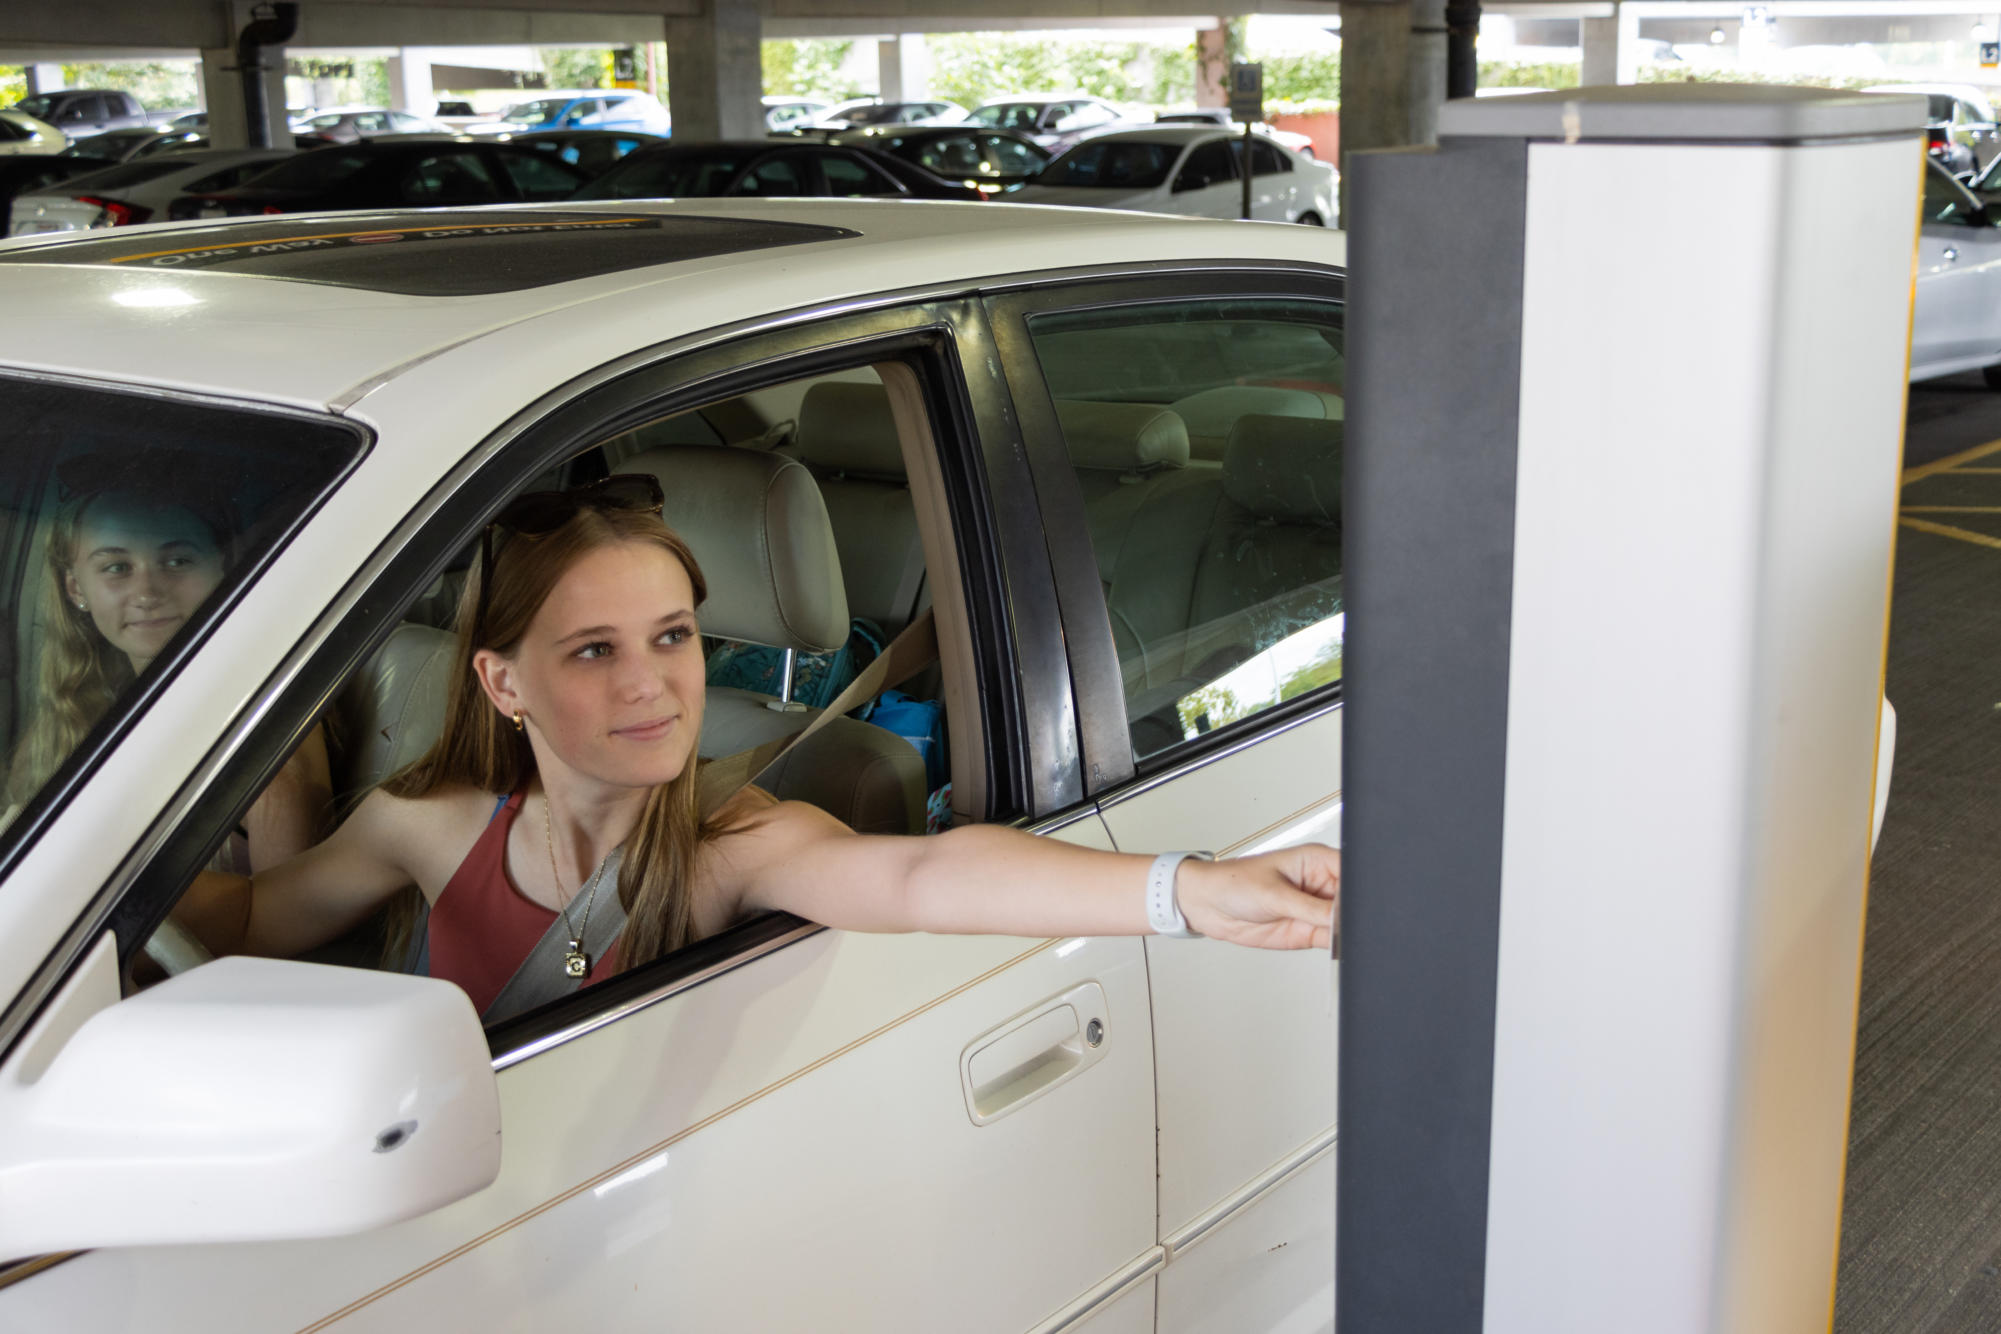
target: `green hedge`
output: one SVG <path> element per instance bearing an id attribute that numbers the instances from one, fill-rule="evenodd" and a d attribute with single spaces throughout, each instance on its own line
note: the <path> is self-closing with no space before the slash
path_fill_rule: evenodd
<path id="1" fill-rule="evenodd" d="M 773 95 L 819 98 L 837 102 L 862 95 L 864 88 L 840 71 L 855 43 L 842 40 L 772 40 L 763 42 L 761 52 L 764 92 Z"/>
<path id="2" fill-rule="evenodd" d="M 1033 35 L 997 33 L 934 34 L 928 41 L 931 70 L 929 82 L 932 93 L 970 107 L 1009 94 L 1081 92 L 1119 101 L 1165 104 L 1192 102 L 1195 82 L 1194 46 L 1172 47 L 1136 42 L 1055 40 Z"/>

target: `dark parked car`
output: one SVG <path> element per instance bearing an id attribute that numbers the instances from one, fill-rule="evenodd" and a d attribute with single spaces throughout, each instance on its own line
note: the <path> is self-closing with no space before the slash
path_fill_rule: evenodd
<path id="1" fill-rule="evenodd" d="M 496 135 L 491 141 L 515 144 L 553 155 L 593 179 L 603 174 L 630 153 L 640 148 L 667 143 L 667 137 L 633 130 L 606 130 L 570 129 Z"/>
<path id="2" fill-rule="evenodd" d="M 967 117 L 966 110 L 955 103 L 942 100 L 884 102 L 869 97 L 837 104 L 812 121 L 812 127 L 839 129 L 881 125 L 944 124 L 963 122 Z"/>
<path id="3" fill-rule="evenodd" d="M 683 146 L 669 144 L 637 151 L 574 196 L 578 199 L 610 199 L 767 196 L 898 197 L 972 200 L 984 197 L 979 189 L 944 180 L 888 154 L 822 142 L 784 139 L 732 141 Z"/>
<path id="4" fill-rule="evenodd" d="M 367 107 L 329 108 L 292 122 L 291 128 L 301 141 L 345 144 L 376 136 L 403 134 L 451 135 L 457 132 L 453 128 L 432 119 L 389 108 Z"/>
<path id="5" fill-rule="evenodd" d="M 90 160 L 98 166 L 117 164 L 158 153 L 190 148 L 209 147 L 209 140 L 203 131 L 143 126 L 112 130 L 73 142 L 60 155 Z"/>
<path id="6" fill-rule="evenodd" d="M 73 89 L 28 96 L 15 103 L 13 108 L 55 126 L 72 139 L 96 135 L 109 130 L 147 126 L 150 118 L 143 105 L 129 93 L 113 90 Z"/>
<path id="7" fill-rule="evenodd" d="M 860 148 L 888 155 L 937 178 L 940 183 L 972 188 L 983 194 L 997 194 L 1023 184 L 1040 172 L 1053 155 L 1029 139 L 1013 132 L 962 126 L 884 128 L 844 131 L 828 141 L 839 146 Z"/>
<path id="8" fill-rule="evenodd" d="M 184 196 L 172 205 L 169 216 L 175 219 L 408 206 L 436 207 L 548 201 L 567 198 L 587 180 L 582 172 L 550 155 L 514 145 L 445 140 L 415 139 L 407 142 L 380 140 L 307 152 L 231 190 Z"/>

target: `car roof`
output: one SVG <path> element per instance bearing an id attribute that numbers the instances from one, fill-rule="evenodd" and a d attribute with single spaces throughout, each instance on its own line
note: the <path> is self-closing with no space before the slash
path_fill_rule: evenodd
<path id="1" fill-rule="evenodd" d="M 1218 124 L 1206 123 L 1155 123 L 1141 127 L 1097 133 L 1079 142 L 1075 147 L 1107 142 L 1136 141 L 1180 146 L 1217 137 L 1236 138 L 1242 135 Z"/>
<path id="2" fill-rule="evenodd" d="M 982 281 L 1049 268 L 1183 260 L 1345 262 L 1342 239 L 1323 229 L 1165 217 L 1108 210 L 913 201 L 708 200 L 616 201 L 478 209 L 317 214 L 154 226 L 137 235 L 100 234 L 0 242 L 0 303 L 25 317 L 0 324 L 0 366 L 52 371 L 311 406 L 337 405 L 447 350 L 518 331 L 539 350 L 525 365 L 557 383 L 634 349 L 737 321 L 917 288 L 970 290 Z M 536 273 L 532 281 L 439 295 L 305 279 L 284 272 L 287 254 L 354 249 L 359 262 L 406 274 L 496 268 L 482 246 Z M 521 242 L 522 233 L 571 237 L 559 251 Z"/>

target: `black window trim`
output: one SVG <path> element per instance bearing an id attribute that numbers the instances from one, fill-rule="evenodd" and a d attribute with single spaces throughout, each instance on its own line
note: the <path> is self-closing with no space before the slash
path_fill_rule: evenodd
<path id="1" fill-rule="evenodd" d="M 990 358 L 972 357 L 973 376 L 954 376 L 962 337 L 985 330 L 977 303 L 963 297 L 760 323 L 748 331 L 720 330 L 641 352 L 541 397 L 488 437 L 412 508 L 198 765 L 0 1021 L 0 1058 L 105 928 L 117 933 L 121 966 L 129 962 L 227 832 L 308 732 L 341 687 L 399 623 L 408 607 L 473 539 L 497 501 L 588 446 L 648 420 L 785 380 L 889 360 L 905 360 L 923 380 L 948 490 L 975 642 L 992 819 L 1017 822 L 1075 805 L 1081 793 L 1049 790 L 1050 756 L 1030 752 L 1031 725 L 1064 737 L 1071 733 L 1067 674 L 1059 658 L 1041 674 L 1061 697 L 1030 708 L 1022 692 L 1034 669 L 1021 661 L 1011 629 L 1022 620 L 1013 599 L 1035 596 L 1039 571 L 1002 568 L 1007 548 L 1039 553 L 1039 535 L 1017 533 L 999 543 L 987 528 L 991 515 L 1035 510 L 1025 476 L 987 478 L 987 457 L 1013 458 L 985 442 L 980 410 L 952 385 L 972 387 Z M 539 1050 L 596 1028 L 607 1008 L 657 1000 L 681 990 L 689 972 L 715 973 L 722 950 L 771 949 L 818 929 L 780 915 L 765 915 L 653 966 L 608 981 L 494 1030 L 499 1042 Z M 1020 801 L 1045 813 L 1030 817 Z"/>
<path id="2" fill-rule="evenodd" d="M 1132 753 L 1124 687 L 1082 496 L 1027 329 L 1029 316 L 1202 300 L 1267 299 L 1319 300 L 1346 306 L 1345 275 L 1339 270 L 1302 263 L 1294 265 L 1222 266 L 1205 270 L 1183 266 L 1157 275 L 1144 285 L 1096 278 L 988 296 L 988 314 L 1023 430 L 1024 452 L 1048 520 L 1043 526 L 1057 580 L 1056 593 L 1069 650 L 1087 796 L 1098 798 L 1270 731 L 1278 730 L 1341 699 L 1341 682 L 1331 683 L 1135 761 Z"/>

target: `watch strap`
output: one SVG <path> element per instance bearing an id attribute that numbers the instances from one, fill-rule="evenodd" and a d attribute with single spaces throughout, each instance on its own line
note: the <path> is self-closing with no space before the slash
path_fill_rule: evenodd
<path id="1" fill-rule="evenodd" d="M 1181 851 L 1162 853 L 1154 859 L 1148 871 L 1146 891 L 1146 909 L 1150 927 L 1156 934 L 1178 938 L 1193 938 L 1201 935 L 1189 926 L 1179 907 L 1176 894 L 1176 882 L 1180 863 L 1190 858 L 1213 860 L 1212 853 Z"/>

